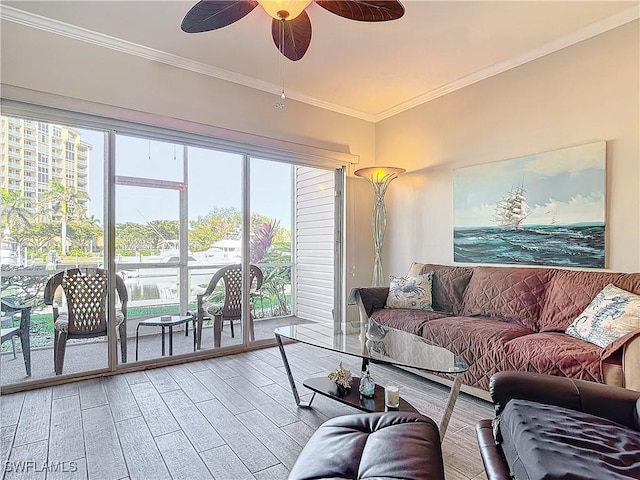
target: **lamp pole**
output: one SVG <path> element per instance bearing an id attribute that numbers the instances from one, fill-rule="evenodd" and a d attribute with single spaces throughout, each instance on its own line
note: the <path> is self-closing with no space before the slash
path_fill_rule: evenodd
<path id="1" fill-rule="evenodd" d="M 374 192 L 374 203 L 371 222 L 374 244 L 374 263 L 372 283 L 373 286 L 381 286 L 385 284 L 382 260 L 382 253 L 384 238 L 386 227 L 386 211 L 384 199 L 389 183 L 406 171 L 402 168 L 388 167 L 369 167 L 354 171 L 355 175 L 365 179 L 372 185 Z"/>

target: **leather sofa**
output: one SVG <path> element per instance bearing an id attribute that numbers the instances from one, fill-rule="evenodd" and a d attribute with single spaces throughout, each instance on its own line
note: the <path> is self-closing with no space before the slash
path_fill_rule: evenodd
<path id="1" fill-rule="evenodd" d="M 432 295 L 433 311 L 385 307 L 389 287 L 362 287 L 351 290 L 349 304 L 358 305 L 362 322 L 372 319 L 383 325 L 400 329 L 421 336 L 429 342 L 448 349 L 463 358 L 469 365 L 469 370 L 464 374 L 462 390 L 488 400 L 489 380 L 493 374 L 502 371 L 528 371 L 609 384 L 640 391 L 640 330 L 628 334 L 604 348 L 564 333 L 567 328 L 601 290 L 610 283 L 636 294 L 640 294 L 640 273 L 619 273 L 600 271 L 582 271 L 545 268 L 466 266 L 453 266 L 413 263 L 407 275 L 433 272 Z M 451 384 L 449 379 L 421 372 L 415 372 L 442 383 Z"/>
<path id="2" fill-rule="evenodd" d="M 480 420 L 476 429 L 481 454 L 488 480 L 552 480 L 556 479 L 615 480 L 640 478 L 640 393 L 622 388 L 573 379 L 523 372 L 501 372 L 493 376 L 490 383 L 491 396 L 495 405 L 496 414 L 493 420 Z"/>
<path id="3" fill-rule="evenodd" d="M 438 427 L 431 419 L 417 413 L 407 412 L 383 412 L 340 416 L 324 422 L 312 436 L 303 449 L 289 474 L 289 480 L 352 479 L 360 480 L 390 478 L 409 480 L 444 480 L 444 469 Z"/>

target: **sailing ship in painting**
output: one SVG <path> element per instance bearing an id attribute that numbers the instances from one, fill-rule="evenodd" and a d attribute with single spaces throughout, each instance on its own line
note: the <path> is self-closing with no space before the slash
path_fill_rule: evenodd
<path id="1" fill-rule="evenodd" d="M 493 219 L 498 226 L 511 229 L 519 229 L 522 223 L 527 217 L 529 213 L 529 207 L 526 202 L 526 191 L 522 185 L 514 188 L 503 198 L 497 203 Z"/>

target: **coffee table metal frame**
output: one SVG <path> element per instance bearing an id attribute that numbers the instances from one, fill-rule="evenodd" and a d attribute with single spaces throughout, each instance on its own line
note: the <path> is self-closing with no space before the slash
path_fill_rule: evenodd
<path id="1" fill-rule="evenodd" d="M 370 362 L 411 368 L 435 373 L 451 375 L 454 379 L 439 427 L 441 442 L 444 437 L 461 387 L 462 376 L 468 368 L 467 363 L 444 348 L 429 345 L 428 347 L 451 354 L 455 361 L 454 367 L 448 371 L 434 364 L 432 369 L 424 365 L 415 364 L 405 361 L 398 361 L 384 355 L 380 355 L 366 349 L 361 352 L 337 348 L 314 341 L 312 335 L 307 336 L 294 334 L 290 329 L 295 328 L 295 332 L 304 332 L 305 328 L 315 328 L 318 324 L 279 327 L 275 329 L 274 333 L 297 407 L 310 408 L 317 392 L 321 394 L 366 411 L 377 411 L 362 404 L 358 404 L 335 395 L 313 383 L 316 379 L 305 380 L 304 385 L 314 391 L 309 401 L 301 400 L 291 370 L 284 347 L 282 338 L 355 357 L 362 358 L 362 372 Z M 371 321 L 365 325 L 361 325 L 360 332 L 348 335 L 353 338 L 359 338 L 363 345 L 367 344 L 367 340 L 376 342 L 376 334 L 393 332 L 407 340 L 426 343 L 420 337 L 388 327 L 383 327 Z M 402 402 L 400 410 L 417 411 L 408 402 Z M 381 389 L 376 388 L 376 394 L 380 395 Z M 375 336 L 369 333 L 375 329 Z M 354 377 L 355 382 L 359 382 L 358 378 Z"/>
<path id="2" fill-rule="evenodd" d="M 189 321 L 191 321 L 193 326 L 194 347 L 194 351 L 196 351 L 196 342 L 197 338 L 196 329 L 196 318 L 192 315 L 171 315 L 171 320 L 162 320 L 162 316 L 154 317 L 140 321 L 136 329 L 136 361 L 138 361 L 138 350 L 139 330 L 140 326 L 159 326 L 162 330 L 162 356 L 165 356 L 165 329 L 169 329 L 169 355 L 173 356 L 173 327 L 178 325 L 185 324 L 185 336 L 188 336 L 188 329 Z"/>

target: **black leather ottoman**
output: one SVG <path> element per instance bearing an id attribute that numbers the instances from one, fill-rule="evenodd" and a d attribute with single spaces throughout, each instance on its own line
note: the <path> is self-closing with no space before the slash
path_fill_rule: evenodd
<path id="1" fill-rule="evenodd" d="M 444 471 L 438 427 L 432 419 L 416 413 L 402 412 L 385 412 L 343 416 L 329 420 L 320 426 L 310 439 L 300 454 L 289 476 L 289 480 L 351 479 L 396 478 L 411 480 L 431 480 L 444 479 Z"/>

